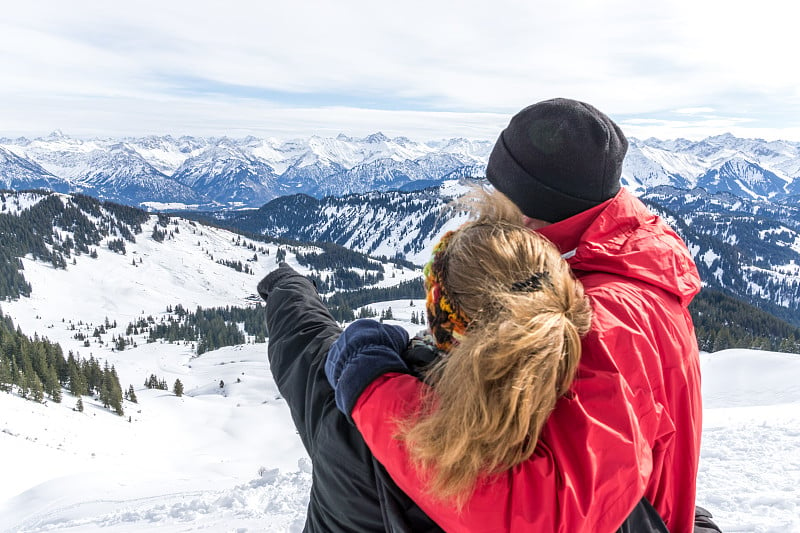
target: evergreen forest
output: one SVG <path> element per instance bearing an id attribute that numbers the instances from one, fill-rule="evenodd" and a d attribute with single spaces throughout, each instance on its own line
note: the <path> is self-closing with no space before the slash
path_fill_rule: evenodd
<path id="1" fill-rule="evenodd" d="M 123 395 L 115 368 L 92 357 L 84 359 L 70 352 L 66 359 L 59 344 L 40 338 L 35 334 L 33 338 L 26 337 L 0 309 L 0 391 L 16 393 L 22 397 L 37 402 L 44 402 L 46 398 L 58 404 L 62 399 L 62 388 L 66 388 L 75 397 L 93 395 L 107 407 L 119 415 L 123 415 Z"/>
<path id="2" fill-rule="evenodd" d="M 135 322 L 129 324 L 126 329 L 126 336 L 147 334 L 147 342 L 162 340 L 172 343 L 181 341 L 193 343 L 197 355 L 223 347 L 244 344 L 246 340 L 245 334 L 253 336 L 256 343 L 264 343 L 267 337 L 265 313 L 267 308 L 263 305 L 243 308 L 231 306 L 220 308 L 206 308 L 198 307 L 193 313 L 187 310 L 180 304 L 166 308 L 167 315 L 158 321 L 151 316 L 138 318 Z M 241 330 L 238 324 L 242 324 Z"/>
<path id="3" fill-rule="evenodd" d="M 735 298 L 713 289 L 703 289 L 699 295 L 693 300 L 689 307 L 694 324 L 700 350 L 711 352 L 732 348 L 750 348 L 791 353 L 800 353 L 800 329 L 786 322 Z"/>

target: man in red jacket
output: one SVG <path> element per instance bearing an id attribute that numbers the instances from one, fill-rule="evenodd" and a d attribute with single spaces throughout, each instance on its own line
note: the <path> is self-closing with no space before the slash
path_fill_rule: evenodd
<path id="1" fill-rule="evenodd" d="M 556 99 L 532 105 L 516 115 L 498 139 L 487 166 L 487 179 L 523 211 L 525 225 L 549 238 L 561 250 L 584 285 L 595 312 L 593 330 L 585 340 L 576 393 L 593 404 L 606 404 L 607 418 L 626 418 L 620 425 L 609 425 L 590 442 L 592 449 L 613 448 L 618 440 L 631 439 L 631 456 L 621 460 L 619 480 L 606 496 L 592 505 L 609 508 L 633 505 L 642 494 L 652 503 L 672 532 L 693 531 L 694 503 L 701 430 L 701 405 L 698 348 L 687 306 L 700 287 L 699 275 L 682 239 L 619 185 L 619 180 L 628 143 L 619 126 L 593 106 L 572 100 Z M 596 460 L 606 460 L 603 453 Z"/>
<path id="2" fill-rule="evenodd" d="M 700 287 L 700 279 L 688 249 L 676 233 L 618 184 L 628 142 L 616 124 L 592 106 L 571 100 L 557 99 L 535 104 L 518 113 L 499 137 L 488 163 L 487 178 L 522 210 L 526 226 L 547 236 L 561 251 L 584 286 L 594 311 L 593 328 L 583 341 L 583 354 L 571 392 L 560 399 L 544 428 L 533 457 L 507 473 L 481 482 L 461 512 L 427 492 L 424 475 L 414 467 L 403 444 L 394 437 L 393 422 L 411 416 L 418 407 L 419 390 L 425 385 L 375 353 L 378 338 L 347 344 L 347 331 L 330 349 L 326 371 L 336 391 L 336 402 L 355 423 L 374 454 L 398 484 L 432 518 L 448 531 L 517 531 L 614 532 L 643 497 L 651 503 L 672 533 L 688 533 L 694 529 L 696 478 L 700 446 L 701 406 L 698 348 L 687 306 Z"/>

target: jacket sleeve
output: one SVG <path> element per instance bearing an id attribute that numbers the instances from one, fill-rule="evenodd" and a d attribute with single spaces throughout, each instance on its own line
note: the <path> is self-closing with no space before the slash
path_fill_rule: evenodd
<path id="1" fill-rule="evenodd" d="M 488 532 L 512 531 L 615 532 L 643 496 L 652 468 L 652 447 L 657 439 L 675 428 L 662 415 L 662 408 L 653 401 L 643 362 L 657 357 L 648 338 L 637 329 L 637 318 L 611 299 L 606 302 L 592 302 L 599 306 L 609 305 L 611 313 L 601 312 L 612 321 L 604 325 L 603 339 L 595 331 L 584 338 L 584 353 L 576 380 L 569 394 L 560 399 L 544 430 L 533 457 L 507 472 L 481 481 L 461 512 L 431 496 L 425 489 L 426 473 L 415 469 L 402 442 L 395 438 L 397 421 L 409 417 L 416 411 L 423 384 L 413 377 L 396 373 L 381 376 L 366 388 L 356 403 L 352 417 L 374 454 L 401 488 L 415 500 L 423 510 L 446 530 L 465 530 Z M 621 368 L 612 356 L 611 351 L 628 354 Z"/>
<path id="2" fill-rule="evenodd" d="M 324 373 L 325 357 L 330 346 L 341 333 L 341 329 L 321 301 L 312 282 L 286 265 L 282 265 L 259 282 L 259 294 L 267 301 L 266 320 L 269 338 L 268 355 L 271 372 L 281 394 L 289 406 L 294 423 L 309 454 L 313 456 L 313 438 L 316 426 L 321 423 L 327 404 L 332 401 L 332 391 Z"/>
<path id="3" fill-rule="evenodd" d="M 412 373 L 402 356 L 408 345 L 408 335 L 404 329 L 398 326 L 388 325 L 369 319 L 361 319 L 350 324 L 333 344 L 328 353 L 325 371 L 329 382 L 335 391 L 335 402 L 340 411 L 351 421 L 351 413 L 356 401 L 365 388 L 378 376 L 391 372 Z"/>

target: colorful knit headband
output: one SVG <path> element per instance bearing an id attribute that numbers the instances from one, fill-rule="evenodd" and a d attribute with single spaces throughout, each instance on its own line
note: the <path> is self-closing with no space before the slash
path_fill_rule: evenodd
<path id="1" fill-rule="evenodd" d="M 454 232 L 450 231 L 444 234 L 433 250 L 432 257 L 423 270 L 427 292 L 426 305 L 429 326 L 437 346 L 440 350 L 447 351 L 462 338 L 466 331 L 470 320 L 452 301 L 446 290 L 446 249 Z"/>

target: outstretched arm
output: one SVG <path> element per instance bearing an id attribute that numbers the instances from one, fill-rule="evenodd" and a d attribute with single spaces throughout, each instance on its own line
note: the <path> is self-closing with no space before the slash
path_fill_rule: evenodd
<path id="1" fill-rule="evenodd" d="M 321 420 L 326 404 L 331 401 L 332 391 L 324 375 L 325 357 L 330 346 L 341 333 L 341 329 L 321 301 L 312 282 L 284 263 L 268 275 L 258 284 L 258 293 L 265 299 L 267 307 L 266 320 L 269 338 L 268 351 L 270 369 L 281 394 L 288 404 L 296 427 L 307 450 L 312 453 L 314 426 Z"/>

